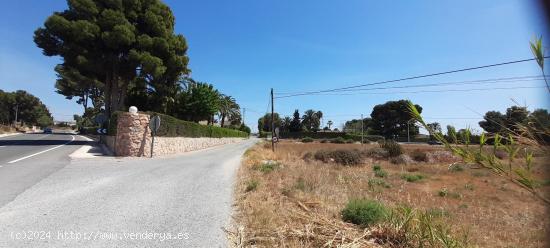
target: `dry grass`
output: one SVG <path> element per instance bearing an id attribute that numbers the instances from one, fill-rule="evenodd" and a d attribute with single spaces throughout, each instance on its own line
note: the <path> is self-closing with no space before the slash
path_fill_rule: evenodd
<path id="1" fill-rule="evenodd" d="M 275 154 L 268 147 L 260 144 L 248 151 L 239 172 L 235 192 L 236 213 L 234 217 L 236 228 L 228 233 L 233 246 L 242 247 L 255 246 L 264 247 L 379 247 L 373 240 L 373 234 L 379 233 L 380 227 L 363 229 L 342 221 L 340 213 L 349 199 L 360 198 L 376 199 L 390 206 L 407 205 L 416 209 L 439 213 L 444 223 L 448 223 L 455 236 L 467 235 L 472 246 L 485 247 L 545 247 L 550 220 L 545 204 L 514 184 L 483 169 L 477 169 L 467 166 L 449 167 L 452 161 L 439 162 L 433 161 L 403 165 L 392 164 L 384 159 L 365 158 L 362 165 L 353 167 L 302 159 L 304 154 L 322 149 L 345 149 L 362 151 L 377 145 L 304 143 L 283 141 L 278 146 Z M 439 146 L 409 145 L 404 147 L 406 155 L 417 150 L 431 153 L 441 153 Z M 535 172 L 543 179 L 550 169 L 542 164 L 549 157 L 538 157 Z M 279 166 L 269 173 L 258 170 L 258 166 L 268 160 L 278 161 Z M 372 167 L 376 162 L 389 174 L 384 178 L 375 177 Z M 402 178 L 404 174 L 419 174 L 425 177 L 419 181 L 408 182 Z M 259 182 L 255 190 L 246 190 L 250 181 Z M 373 184 L 373 179 L 384 181 L 389 187 Z M 542 186 L 547 194 L 550 186 Z"/>
<path id="2" fill-rule="evenodd" d="M 17 131 L 13 128 L 8 126 L 0 125 L 0 134 L 9 133 L 10 133 Z"/>

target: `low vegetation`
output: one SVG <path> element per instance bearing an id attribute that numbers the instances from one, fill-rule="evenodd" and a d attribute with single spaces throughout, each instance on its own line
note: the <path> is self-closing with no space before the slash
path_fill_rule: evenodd
<path id="1" fill-rule="evenodd" d="M 286 142 L 282 141 L 273 154 L 269 146 L 257 145 L 247 153 L 237 177 L 235 229 L 228 230 L 230 240 L 235 246 L 276 247 L 511 247 L 543 247 L 548 238 L 546 234 L 550 227 L 550 220 L 545 205 L 535 197 L 524 193 L 522 188 L 493 174 L 489 170 L 466 164 L 440 147 L 425 145 L 401 145 L 402 155 L 410 156 L 411 164 L 393 164 L 387 150 L 378 145 Z M 334 151 L 345 151 L 360 160 L 353 166 L 344 166 L 333 155 Z M 535 157 L 533 163 L 533 171 L 543 177 L 550 169 L 542 165 L 548 157 Z M 263 161 L 274 161 L 282 165 L 267 173 L 257 168 Z M 542 186 L 548 178 L 538 177 L 539 190 L 550 193 L 550 186 Z M 257 180 L 259 186 L 247 192 L 251 180 Z M 416 153 L 424 153 L 427 159 L 412 159 Z"/>

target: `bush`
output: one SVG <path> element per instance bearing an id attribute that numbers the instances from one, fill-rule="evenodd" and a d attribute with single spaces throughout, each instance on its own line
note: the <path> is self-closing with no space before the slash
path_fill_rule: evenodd
<path id="1" fill-rule="evenodd" d="M 326 162 L 335 161 L 333 162 L 345 165 L 356 165 L 361 163 L 361 158 L 358 153 L 357 151 L 343 150 L 325 151 L 327 150 L 320 150 L 315 153 L 314 158 L 321 161 Z"/>
<path id="2" fill-rule="evenodd" d="M 378 178 L 372 178 L 368 180 L 368 186 L 372 188 L 376 186 L 380 186 L 385 188 L 389 188 L 392 186 L 382 179 Z"/>
<path id="3" fill-rule="evenodd" d="M 247 126 L 243 124 L 243 125 L 240 126 L 238 130 L 246 133 L 249 134 L 251 133 L 251 131 L 250 127 Z"/>
<path id="4" fill-rule="evenodd" d="M 319 142 L 321 143 L 327 143 L 330 141 L 326 139 L 324 139 Z"/>
<path id="5" fill-rule="evenodd" d="M 454 164 L 450 166 L 449 169 L 452 172 L 460 172 L 464 170 L 463 166 L 462 166 L 459 164 Z"/>
<path id="6" fill-rule="evenodd" d="M 386 218 L 388 211 L 383 204 L 379 203 L 378 201 L 362 199 L 355 199 L 348 202 L 346 206 L 342 211 L 342 217 L 344 221 L 349 222 L 366 227 L 367 226 L 375 224 L 380 221 Z"/>
<path id="7" fill-rule="evenodd" d="M 343 144 L 347 142 L 346 141 L 343 137 L 338 137 L 336 138 L 331 140 L 331 143 L 339 144 Z"/>
<path id="8" fill-rule="evenodd" d="M 346 141 L 345 139 L 345 143 L 350 144 L 352 144 L 356 142 L 352 139 L 347 139 Z"/>
<path id="9" fill-rule="evenodd" d="M 427 162 L 428 160 L 427 154 L 424 152 L 418 149 L 416 149 L 410 154 L 411 158 L 415 161 L 422 162 Z"/>
<path id="10" fill-rule="evenodd" d="M 376 177 L 384 178 L 388 176 L 388 173 L 386 171 L 382 170 L 375 170 L 374 173 Z"/>
<path id="11" fill-rule="evenodd" d="M 281 165 L 277 162 L 272 160 L 268 160 L 266 161 L 262 161 L 261 164 L 255 166 L 255 168 L 264 173 L 268 173 L 273 171 L 279 168 L 280 166 Z"/>
<path id="12" fill-rule="evenodd" d="M 245 191 L 246 192 L 255 191 L 259 184 L 260 183 L 256 180 L 253 179 L 249 181 L 248 180 L 247 185 Z"/>
<path id="13" fill-rule="evenodd" d="M 381 166 L 378 164 L 374 164 L 373 167 L 373 171 L 377 171 L 382 170 Z"/>
<path id="14" fill-rule="evenodd" d="M 368 157 L 379 159 L 387 158 L 389 156 L 388 152 L 384 149 L 379 147 L 375 147 L 367 150 L 364 154 Z"/>
<path id="15" fill-rule="evenodd" d="M 400 145 L 396 142 L 392 140 L 387 140 L 385 141 L 381 141 L 379 144 L 380 147 L 387 151 L 389 156 L 392 157 L 396 157 L 404 153 L 403 152 L 401 145 Z"/>
<path id="16" fill-rule="evenodd" d="M 156 134 L 157 136 L 174 137 L 210 137 L 214 138 L 231 137 L 241 137 L 245 138 L 249 135 L 246 133 L 241 131 L 230 129 L 213 126 L 209 126 L 201 125 L 197 123 L 180 120 L 171 116 L 162 114 L 154 113 L 150 113 L 152 116 L 156 115 L 160 116 L 161 120 L 159 129 Z"/>
<path id="17" fill-rule="evenodd" d="M 400 177 L 408 182 L 415 182 L 421 180 L 425 178 L 425 176 L 420 174 L 404 174 Z"/>
<path id="18" fill-rule="evenodd" d="M 312 152 L 306 152 L 303 156 L 302 158 L 307 161 L 312 160 L 310 159 L 314 158 L 314 156 Z"/>
<path id="19" fill-rule="evenodd" d="M 392 157 L 390 160 L 391 163 L 396 164 L 412 164 L 414 162 L 409 156 L 405 154 L 402 154 L 396 157 Z"/>
<path id="20" fill-rule="evenodd" d="M 302 139 L 301 142 L 305 143 L 309 143 L 315 141 L 313 139 L 309 137 L 306 137 Z"/>

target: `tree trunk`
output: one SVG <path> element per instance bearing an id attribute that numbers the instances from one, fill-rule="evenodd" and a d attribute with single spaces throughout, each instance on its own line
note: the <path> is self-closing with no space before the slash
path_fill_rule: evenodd
<path id="1" fill-rule="evenodd" d="M 225 119 L 226 115 L 225 117 L 225 114 L 222 114 L 221 117 L 221 124 L 220 122 L 222 129 L 224 127 Z"/>

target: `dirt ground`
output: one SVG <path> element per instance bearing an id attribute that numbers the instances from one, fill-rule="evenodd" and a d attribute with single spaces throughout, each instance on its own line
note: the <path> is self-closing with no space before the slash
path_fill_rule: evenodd
<path id="1" fill-rule="evenodd" d="M 314 160 L 303 159 L 305 153 L 321 150 L 345 149 L 361 152 L 379 145 L 312 143 L 284 141 L 277 145 L 276 153 L 272 153 L 269 144 L 260 144 L 247 152 L 239 172 L 235 192 L 235 229 L 229 235 L 231 242 L 237 246 L 282 247 L 335 247 L 345 244 L 349 247 L 375 247 L 380 246 L 368 240 L 369 228 L 364 229 L 341 220 L 341 211 L 350 199 L 365 198 L 378 200 L 388 206 L 406 205 L 418 209 L 438 213 L 457 238 L 467 236 L 469 247 L 547 247 L 550 227 L 549 206 L 523 189 L 504 178 L 493 174 L 488 170 L 466 165 L 450 166 L 454 161 L 415 162 L 410 164 L 394 164 L 383 158 L 362 157 L 361 165 L 347 166 Z M 549 157 L 536 157 L 535 173 L 542 181 L 550 178 Z M 418 145 L 403 145 L 405 155 L 417 150 L 430 154 L 442 150 L 440 146 Z M 373 164 L 379 165 L 388 175 L 382 178 L 374 176 Z M 403 179 L 404 174 L 423 175 L 423 179 L 412 183 Z M 271 161 L 276 165 L 271 168 L 257 168 L 266 161 Z M 539 189 L 549 196 L 550 187 L 547 183 Z M 373 184 L 374 180 L 384 183 Z"/>

